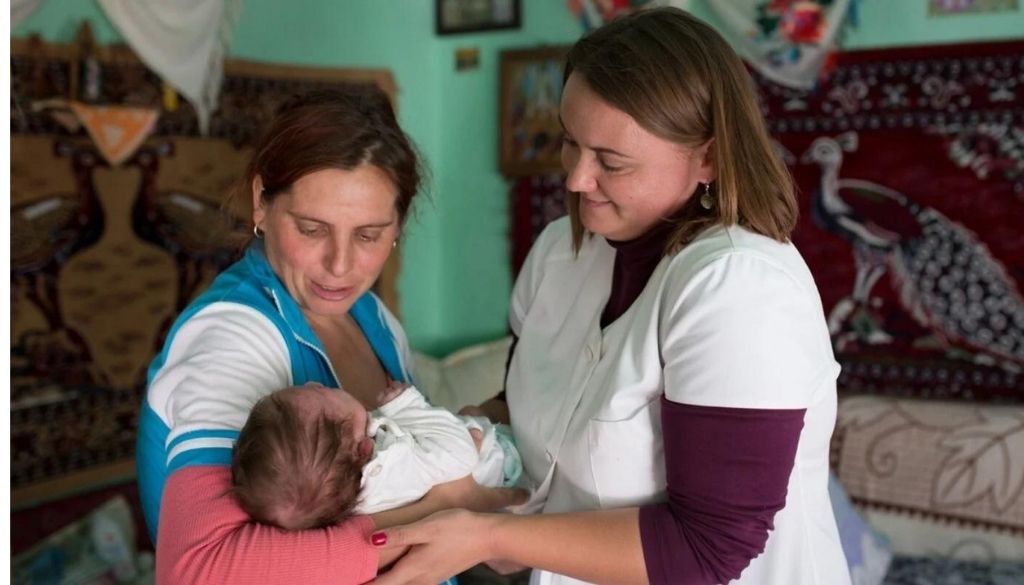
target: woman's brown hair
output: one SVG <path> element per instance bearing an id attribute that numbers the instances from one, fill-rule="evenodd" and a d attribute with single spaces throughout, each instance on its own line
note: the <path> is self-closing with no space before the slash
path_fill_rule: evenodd
<path id="1" fill-rule="evenodd" d="M 601 99 L 632 117 L 645 131 L 688 148 L 696 148 L 710 141 L 717 176 L 710 191 L 715 201 L 710 211 L 700 206 L 699 192 L 690 197 L 680 212 L 678 223 L 666 247 L 665 254 L 678 250 L 708 226 L 736 224 L 779 241 L 787 241 L 799 215 L 792 178 L 774 150 L 758 104 L 752 79 L 738 56 L 715 30 L 692 15 L 676 8 L 662 7 L 634 13 L 611 22 L 578 41 L 568 52 L 564 80 L 576 72 Z M 585 231 L 579 215 L 579 194 L 567 193 L 574 250 L 579 251 Z"/>
<path id="2" fill-rule="evenodd" d="M 399 125 L 387 95 L 375 85 L 347 85 L 339 89 L 317 90 L 288 99 L 280 106 L 274 119 L 256 146 L 255 151 L 233 196 L 246 198 L 250 196 L 253 180 L 258 176 L 263 180 L 263 202 L 270 204 L 276 196 L 289 190 L 296 181 L 306 175 L 324 169 L 352 170 L 364 164 L 374 165 L 388 176 L 397 189 L 395 205 L 401 224 L 406 220 L 414 196 L 419 190 L 423 171 L 416 151 L 411 141 Z"/>

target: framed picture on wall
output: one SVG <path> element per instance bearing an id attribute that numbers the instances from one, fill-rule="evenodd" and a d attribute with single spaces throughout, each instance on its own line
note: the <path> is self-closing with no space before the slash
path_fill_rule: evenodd
<path id="1" fill-rule="evenodd" d="M 560 153 L 562 132 L 559 113 L 564 61 L 569 46 L 556 46 L 534 49 L 502 51 L 500 59 L 499 112 L 499 169 L 507 176 L 552 173 L 561 171 Z"/>
<path id="2" fill-rule="evenodd" d="M 491 30 L 520 28 L 521 10 L 520 0 L 435 0 L 436 14 L 436 31 L 438 35 L 444 35 Z"/>

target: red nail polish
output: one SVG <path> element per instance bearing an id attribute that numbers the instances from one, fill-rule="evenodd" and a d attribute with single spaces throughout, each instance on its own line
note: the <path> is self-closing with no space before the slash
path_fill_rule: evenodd
<path id="1" fill-rule="evenodd" d="M 382 532 L 376 532 L 371 535 L 371 541 L 373 545 L 378 546 L 384 546 L 387 542 L 387 537 L 386 533 Z"/>

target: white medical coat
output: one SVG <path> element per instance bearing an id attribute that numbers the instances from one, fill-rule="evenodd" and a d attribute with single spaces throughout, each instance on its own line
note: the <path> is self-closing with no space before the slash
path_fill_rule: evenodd
<path id="1" fill-rule="evenodd" d="M 795 248 L 737 227 L 709 229 L 678 253 L 660 261 L 639 297 L 624 314 L 602 330 L 599 319 L 610 292 L 616 251 L 600 236 L 585 238 L 578 257 L 573 257 L 568 217 L 551 223 L 537 240 L 517 280 L 510 310 L 511 327 L 519 339 L 510 367 L 507 394 L 513 429 L 526 473 L 538 487 L 524 511 L 559 512 L 646 505 L 667 500 L 659 398 L 664 393 L 669 400 L 694 405 L 763 409 L 807 409 L 784 506 L 777 514 L 763 554 L 753 560 L 736 582 L 745 584 L 844 585 L 849 577 L 827 493 L 828 449 L 836 413 L 836 378 L 840 369 L 835 361 L 818 293 L 808 268 Z M 531 584 L 575 584 L 579 580 L 534 570 Z"/>

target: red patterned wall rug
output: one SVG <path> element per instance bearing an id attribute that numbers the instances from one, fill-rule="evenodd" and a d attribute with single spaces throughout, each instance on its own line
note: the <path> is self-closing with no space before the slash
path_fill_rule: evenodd
<path id="1" fill-rule="evenodd" d="M 828 79 L 810 91 L 785 88 L 755 74 L 769 127 L 800 188 L 801 219 L 793 238 L 815 275 L 829 321 L 836 354 L 844 369 L 839 380 L 841 392 L 1024 403 L 1024 41 L 892 49 L 841 53 Z M 560 175 L 519 178 L 513 185 L 513 268 L 517 271 L 532 241 L 547 222 L 565 213 Z"/>
<path id="2" fill-rule="evenodd" d="M 810 93 L 785 89 L 758 78 L 770 127 L 800 187 L 802 218 L 793 238 L 813 271 L 823 299 L 836 353 L 843 366 L 840 388 L 847 392 L 1024 403 L 1024 232 L 1024 42 L 850 52 L 842 55 L 827 82 Z"/>

